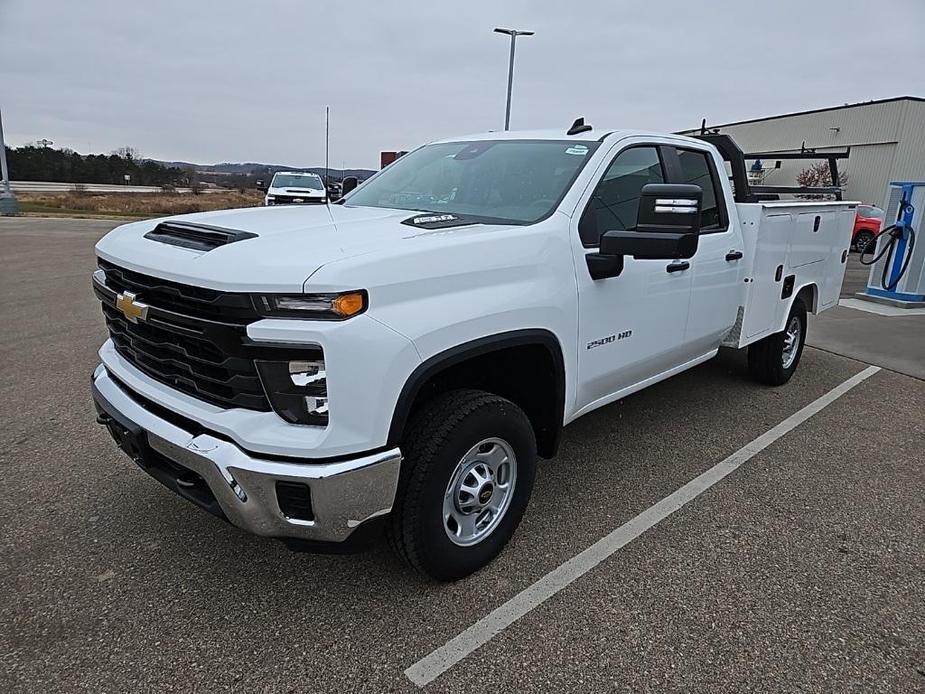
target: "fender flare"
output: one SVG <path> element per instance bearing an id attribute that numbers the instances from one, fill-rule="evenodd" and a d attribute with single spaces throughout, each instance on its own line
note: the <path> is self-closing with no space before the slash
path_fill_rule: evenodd
<path id="1" fill-rule="evenodd" d="M 794 296 L 790 303 L 788 314 L 789 316 L 789 310 L 792 310 L 793 303 L 806 291 L 810 291 L 812 295 L 809 301 L 805 302 L 808 313 L 818 313 L 819 295 L 820 289 L 815 281 L 803 283 L 794 293 Z"/>
<path id="2" fill-rule="evenodd" d="M 565 395 L 565 369 L 563 351 L 556 335 L 547 329 L 522 329 L 487 336 L 457 345 L 432 356 L 417 366 L 404 383 L 394 409 L 387 440 L 387 446 L 398 446 L 413 405 L 423 385 L 435 376 L 446 369 L 469 359 L 512 347 L 531 345 L 541 345 L 548 350 L 553 362 L 554 374 L 554 395 L 556 403 L 557 426 L 551 449 L 553 454 L 558 445 L 564 417 Z"/>

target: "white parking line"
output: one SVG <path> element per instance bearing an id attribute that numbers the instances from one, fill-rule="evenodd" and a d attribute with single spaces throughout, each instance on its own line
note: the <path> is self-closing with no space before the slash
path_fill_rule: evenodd
<path id="1" fill-rule="evenodd" d="M 419 687 L 425 686 L 520 618 L 592 569 L 630 542 L 726 477 L 754 456 L 881 369 L 875 366 L 870 366 L 803 408 L 682 487 L 655 504 L 543 577 L 406 670 L 405 675 Z"/>

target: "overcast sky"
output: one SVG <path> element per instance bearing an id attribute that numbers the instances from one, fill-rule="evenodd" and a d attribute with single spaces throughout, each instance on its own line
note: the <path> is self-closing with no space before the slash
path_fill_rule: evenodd
<path id="1" fill-rule="evenodd" d="M 331 165 L 377 168 L 379 150 L 406 149 L 435 138 L 503 128 L 509 39 L 491 31 L 496 25 L 535 30 L 536 36 L 518 40 L 512 128 L 566 127 L 580 114 L 593 125 L 672 131 L 699 125 L 702 116 L 715 123 L 900 95 L 925 95 L 925 0 L 585 0 L 579 3 L 518 0 L 474 0 L 397 2 L 301 0 L 160 0 L 153 2 L 86 0 L 0 0 L 0 102 L 8 144 L 17 145 L 43 138 L 81 152 L 108 152 L 120 146 L 135 146 L 144 156 L 206 163 L 254 161 L 304 166 L 324 164 L 324 105 L 331 106 Z"/>

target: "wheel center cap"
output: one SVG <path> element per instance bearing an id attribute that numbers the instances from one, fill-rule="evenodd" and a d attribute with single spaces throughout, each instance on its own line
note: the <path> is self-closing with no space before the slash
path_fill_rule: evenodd
<path id="1" fill-rule="evenodd" d="M 489 484 L 485 484 L 481 489 L 478 494 L 478 502 L 483 505 L 487 503 L 491 498 L 493 494 L 493 485 Z"/>

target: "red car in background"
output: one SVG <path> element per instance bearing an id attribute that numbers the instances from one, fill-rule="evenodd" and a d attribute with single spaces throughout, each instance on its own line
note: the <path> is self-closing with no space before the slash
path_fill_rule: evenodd
<path id="1" fill-rule="evenodd" d="M 882 227 L 883 221 L 885 215 L 884 211 L 877 207 L 869 205 L 859 205 L 857 209 L 857 213 L 852 235 L 852 244 L 857 251 L 862 253 L 869 244 L 874 242 Z"/>

